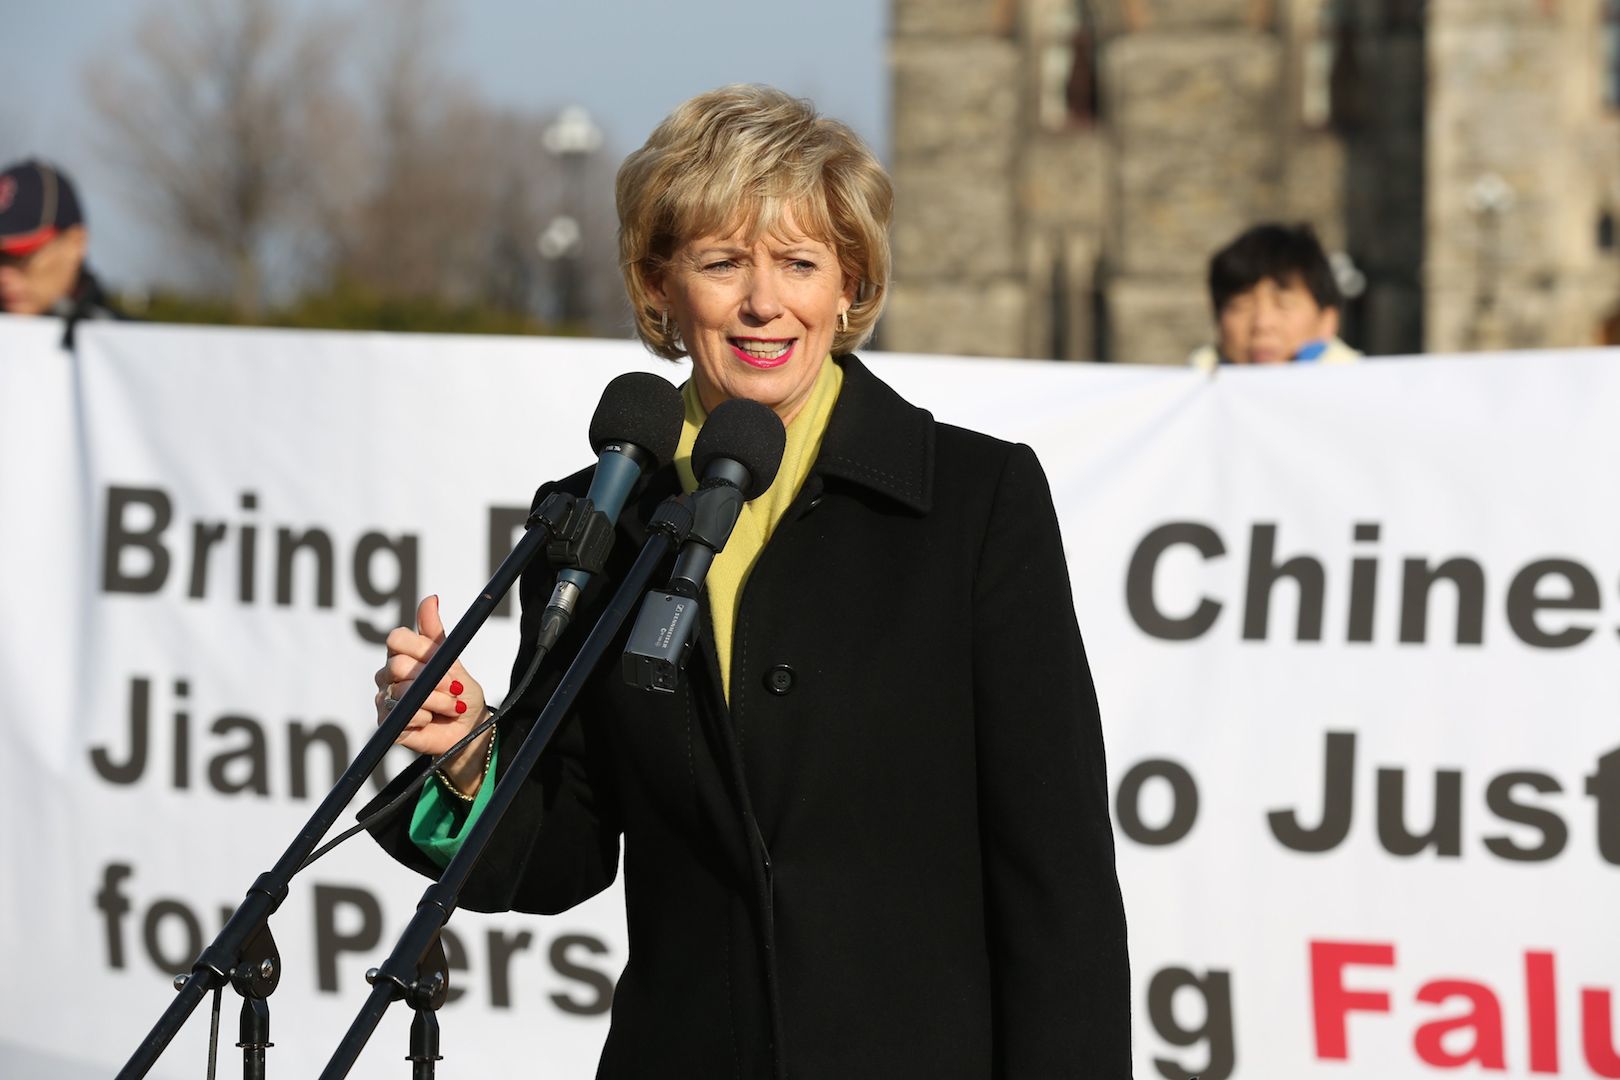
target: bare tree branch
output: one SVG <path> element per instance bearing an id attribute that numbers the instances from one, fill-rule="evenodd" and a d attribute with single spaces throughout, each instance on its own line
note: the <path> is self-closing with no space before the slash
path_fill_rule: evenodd
<path id="1" fill-rule="evenodd" d="M 449 305 L 572 320 L 573 328 L 621 334 L 628 324 L 617 280 L 610 160 L 602 152 L 557 156 L 546 151 L 544 134 L 552 117 L 494 109 L 450 76 L 441 62 L 451 9 L 440 0 L 370 0 L 365 38 L 333 20 L 303 16 L 274 0 L 155 0 L 125 51 L 107 57 L 86 75 L 107 152 L 123 167 L 143 209 L 204 281 L 227 281 L 239 317 L 258 315 L 270 280 L 312 291 L 342 285 L 386 301 L 432 299 Z M 563 217 L 577 225 L 578 242 L 564 257 L 546 259 L 537 244 L 542 233 Z"/>
<path id="2" fill-rule="evenodd" d="M 331 135 L 321 115 L 341 105 L 335 71 L 342 29 L 328 19 L 288 23 L 268 0 L 172 0 L 151 9 L 138 26 L 132 50 L 100 62 L 88 75 L 91 100 L 102 121 L 102 141 L 110 156 L 128 171 L 132 187 L 154 222 L 200 262 L 203 273 L 227 271 L 237 311 L 252 316 L 263 302 L 265 254 L 279 228 L 295 224 L 318 189 L 310 178 L 319 173 L 319 144 Z"/>

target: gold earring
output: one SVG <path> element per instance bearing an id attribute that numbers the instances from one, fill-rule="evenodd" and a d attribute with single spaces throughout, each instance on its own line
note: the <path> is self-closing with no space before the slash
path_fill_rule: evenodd
<path id="1" fill-rule="evenodd" d="M 667 310 L 660 310 L 660 325 L 661 331 L 664 335 L 668 336 L 668 314 Z"/>
<path id="2" fill-rule="evenodd" d="M 839 323 L 841 332 L 848 332 L 848 316 L 847 309 L 839 311 Z"/>

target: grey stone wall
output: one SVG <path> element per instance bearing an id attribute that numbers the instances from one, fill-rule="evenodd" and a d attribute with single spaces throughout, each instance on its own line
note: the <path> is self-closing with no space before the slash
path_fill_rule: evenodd
<path id="1" fill-rule="evenodd" d="M 1420 353 L 1424 342 L 1423 264 L 1425 247 L 1426 135 L 1426 30 L 1420 23 L 1390 25 L 1384 18 L 1383 0 L 1362 0 L 1352 9 L 1356 22 L 1347 40 L 1352 70 L 1343 102 L 1344 206 L 1344 246 L 1366 278 L 1365 294 L 1348 309 L 1362 349 L 1376 355 Z"/>
<path id="2" fill-rule="evenodd" d="M 1028 337 L 1028 287 L 1020 280 L 1006 278 L 988 281 L 911 284 L 899 279 L 893 286 L 879 344 L 883 349 L 893 351 L 993 357 L 1024 357 L 1031 354 L 1023 347 Z"/>
<path id="3" fill-rule="evenodd" d="M 1203 281 L 1208 254 L 1253 221 L 1278 217 L 1321 219 L 1330 235 L 1341 214 L 1335 148 L 1310 139 L 1290 140 L 1286 45 L 1273 27 L 1284 19 L 1264 0 L 984 0 L 895 0 L 893 45 L 896 286 L 880 334 L 884 347 L 905 350 L 1077 358 L 1110 357 L 1175 364 L 1211 335 Z M 1083 24 L 1096 41 L 1102 112 L 1095 123 L 1053 127 L 1048 69 Z"/>
<path id="4" fill-rule="evenodd" d="M 893 173 L 897 192 L 893 233 L 895 261 L 894 286 L 880 332 L 880 344 L 895 350 L 1014 356 L 1025 354 L 1027 314 L 1016 183 L 1019 141 L 1019 48 L 983 18 L 994 4 L 954 2 L 939 5 L 937 21 L 929 22 L 919 11 L 932 5 L 896 5 L 897 36 L 891 52 L 894 76 Z"/>
<path id="5" fill-rule="evenodd" d="M 1341 24 L 1326 18 L 1325 0 L 893 0 L 894 151 L 896 284 L 879 339 L 888 349 L 1010 356 L 1093 358 L 1177 364 L 1212 332 L 1203 281 L 1209 253 L 1247 226 L 1262 220 L 1310 221 L 1331 250 L 1347 250 L 1366 279 L 1366 291 L 1346 308 L 1358 344 L 1374 354 L 1589 343 L 1605 318 L 1620 314 L 1620 254 L 1597 250 L 1597 221 L 1605 209 L 1620 221 L 1620 117 L 1602 108 L 1598 0 L 1343 0 Z M 1083 25 L 1096 45 L 1101 115 L 1064 122 L 1050 95 L 1062 86 L 1064 54 Z M 1319 106 L 1324 55 L 1340 57 L 1332 123 L 1307 119 L 1301 103 L 1309 86 Z M 1496 175 L 1512 193 L 1511 204 L 1493 215 L 1479 209 L 1480 180 Z"/>
<path id="6" fill-rule="evenodd" d="M 1109 120 L 1114 133 L 1119 265 L 1125 274 L 1185 275 L 1239 228 L 1277 208 L 1282 168 L 1276 131 L 1276 92 L 1281 70 L 1280 42 L 1272 35 L 1242 31 L 1196 35 L 1143 33 L 1121 37 L 1110 44 L 1103 76 L 1111 91 Z"/>
<path id="7" fill-rule="evenodd" d="M 1429 41 L 1427 256 L 1424 268 L 1427 348 L 1437 350 L 1574 346 L 1593 342 L 1606 305 L 1594 283 L 1612 277 L 1596 243 L 1596 227 L 1610 183 L 1588 146 L 1604 127 L 1600 96 L 1600 57 L 1595 0 L 1567 0 L 1557 5 L 1489 3 L 1432 5 Z"/>

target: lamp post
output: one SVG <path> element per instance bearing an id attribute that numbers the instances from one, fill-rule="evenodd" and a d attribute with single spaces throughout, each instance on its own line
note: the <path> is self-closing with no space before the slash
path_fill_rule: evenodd
<path id="1" fill-rule="evenodd" d="M 1515 203 L 1515 193 L 1510 184 L 1495 172 L 1485 172 L 1475 179 L 1467 193 L 1466 206 L 1477 222 L 1476 276 L 1473 315 L 1468 335 L 1471 349 L 1502 348 L 1505 344 L 1501 317 L 1497 301 L 1502 267 L 1500 230 L 1502 219 Z"/>
<path id="2" fill-rule="evenodd" d="M 559 162 L 564 176 L 563 209 L 544 226 L 536 240 L 540 255 L 551 265 L 560 320 L 566 324 L 578 324 L 585 317 L 582 284 L 584 230 L 581 223 L 585 217 L 584 175 L 586 161 L 603 145 L 602 131 L 583 107 L 572 105 L 562 109 L 541 134 L 542 147 Z"/>

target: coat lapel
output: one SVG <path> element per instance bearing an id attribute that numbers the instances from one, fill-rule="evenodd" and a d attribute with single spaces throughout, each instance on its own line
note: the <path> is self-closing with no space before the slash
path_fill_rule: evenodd
<path id="1" fill-rule="evenodd" d="M 931 510 L 933 489 L 934 422 L 930 413 L 909 403 L 869 371 L 854 354 L 838 358 L 846 377 L 811 475 L 856 484 L 889 497 L 919 514 Z"/>

